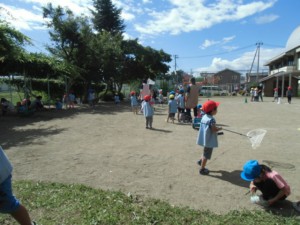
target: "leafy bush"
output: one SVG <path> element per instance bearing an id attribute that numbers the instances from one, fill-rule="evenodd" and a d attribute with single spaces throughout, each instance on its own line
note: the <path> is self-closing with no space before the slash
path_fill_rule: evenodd
<path id="1" fill-rule="evenodd" d="M 114 101 L 115 92 L 109 91 L 108 90 L 105 94 L 105 91 L 101 91 L 103 92 L 100 92 L 98 98 L 103 101 Z M 124 95 L 123 93 L 119 93 L 120 100 L 123 100 L 124 99 Z"/>

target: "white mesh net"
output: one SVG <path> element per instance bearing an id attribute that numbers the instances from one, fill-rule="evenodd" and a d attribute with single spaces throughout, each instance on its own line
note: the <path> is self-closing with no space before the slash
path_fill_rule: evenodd
<path id="1" fill-rule="evenodd" d="M 266 130 L 262 129 L 254 129 L 256 130 L 252 130 L 247 133 L 247 135 L 249 138 L 252 145 L 252 148 L 255 149 L 260 146 L 261 143 L 264 137 L 267 132 Z"/>

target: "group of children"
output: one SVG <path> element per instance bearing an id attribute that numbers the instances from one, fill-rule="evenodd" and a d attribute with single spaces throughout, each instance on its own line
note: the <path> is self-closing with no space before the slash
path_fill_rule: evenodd
<path id="1" fill-rule="evenodd" d="M 174 123 L 176 112 L 177 114 L 177 118 L 178 122 L 188 122 L 188 123 L 192 122 L 192 119 L 190 111 L 188 112 L 186 109 L 185 100 L 184 89 L 180 89 L 178 94 L 176 95 L 174 91 L 171 91 L 169 96 L 168 99 L 168 113 L 167 122 L 169 122 L 169 119 Z M 202 110 L 202 105 L 200 104 L 198 104 L 196 108 L 197 112 L 193 114 L 196 115 L 195 118 L 201 118 L 203 113 Z"/>
<path id="2" fill-rule="evenodd" d="M 249 160 L 244 164 L 243 169 L 240 175 L 242 179 L 246 181 L 251 181 L 249 186 L 251 194 L 251 202 L 264 206 L 270 206 L 274 204 L 279 201 L 285 200 L 291 193 L 291 188 L 285 180 L 279 173 L 267 166 L 259 163 L 257 160 Z M 197 163 L 200 167 L 199 173 L 202 175 L 209 175 L 209 171 L 206 167 L 207 160 L 211 159 L 212 153 L 214 148 L 218 147 L 218 132 L 223 128 L 216 125 L 216 121 L 214 117 L 217 114 L 219 103 L 211 100 L 208 100 L 203 104 L 202 109 L 205 113 L 201 119 L 201 123 L 198 134 L 196 143 L 201 146 L 203 146 L 203 153 L 201 158 Z M 293 203 L 293 207 L 300 213 L 300 201 Z M 256 194 L 257 190 L 261 191 L 261 195 Z"/>
<path id="3" fill-rule="evenodd" d="M 258 102 L 260 97 L 261 101 L 263 101 L 262 96 L 261 90 L 258 89 L 258 87 L 252 87 L 250 90 L 251 103 L 252 102 Z"/>
<path id="4" fill-rule="evenodd" d="M 243 180 L 250 181 L 249 189 L 252 194 L 251 198 L 251 202 L 265 206 L 270 206 L 277 202 L 285 199 L 290 195 L 291 191 L 290 187 L 280 174 L 263 164 L 259 164 L 257 160 L 248 160 L 245 164 L 241 173 L 241 177 Z M 203 147 L 203 153 L 197 163 L 200 167 L 199 171 L 200 175 L 209 175 L 210 171 L 206 168 L 207 161 L 211 159 L 214 148 L 218 147 L 218 135 L 222 129 L 222 127 L 218 127 L 214 117 L 218 111 L 219 102 L 209 100 L 199 107 L 199 116 L 201 117 L 199 130 L 196 143 L 197 144 Z M 174 124 L 175 114 L 178 113 L 178 121 L 180 121 L 180 114 L 184 113 L 184 91 L 180 90 L 176 98 L 174 92 L 170 92 L 168 104 L 168 114 L 167 123 L 170 119 Z M 146 95 L 143 100 L 141 108 L 146 119 L 146 129 L 152 129 L 153 117 L 154 111 L 150 103 L 151 97 L 150 95 Z M 134 92 L 131 92 L 131 104 L 136 114 L 137 112 L 138 103 Z M 295 209 L 299 211 L 300 209 L 300 201 L 293 204 Z M 258 189 L 262 194 L 259 196 L 255 194 Z"/>

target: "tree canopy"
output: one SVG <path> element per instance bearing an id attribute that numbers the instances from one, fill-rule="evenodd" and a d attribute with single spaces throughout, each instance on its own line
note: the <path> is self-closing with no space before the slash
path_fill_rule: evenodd
<path id="1" fill-rule="evenodd" d="M 91 10 L 93 16 L 92 21 L 96 30 L 100 32 L 105 31 L 110 33 L 114 35 L 115 34 L 121 34 L 124 32 L 125 28 L 124 22 L 121 18 L 121 9 L 118 9 L 113 5 L 111 0 L 93 0 L 93 5 L 95 9 L 96 10 Z"/>
<path id="2" fill-rule="evenodd" d="M 121 90 L 123 84 L 138 80 L 142 80 L 148 78 L 154 79 L 168 72 L 169 68 L 168 64 L 171 60 L 171 56 L 162 50 L 156 50 L 150 47 L 145 47 L 139 43 L 137 39 L 133 40 L 128 40 L 124 39 L 125 26 L 121 16 L 121 9 L 117 9 L 110 0 L 94 0 L 94 8 L 91 19 L 82 15 L 77 17 L 69 8 L 55 7 L 50 3 L 45 7 L 43 7 L 43 17 L 48 19 L 46 24 L 48 28 L 51 41 L 47 46 L 50 56 L 43 53 L 28 53 L 24 48 L 25 45 L 31 44 L 30 39 L 4 22 L 0 21 L 0 75 L 17 74 L 41 78 L 57 78 L 68 80 L 68 90 L 74 85 L 81 85 L 85 91 L 93 84 L 100 85 L 105 82 L 107 88 Z"/>

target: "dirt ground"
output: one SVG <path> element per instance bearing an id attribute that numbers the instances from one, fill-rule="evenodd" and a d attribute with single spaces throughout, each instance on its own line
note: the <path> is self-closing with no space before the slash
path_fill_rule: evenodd
<path id="1" fill-rule="evenodd" d="M 291 104 L 287 104 L 284 98 L 279 105 L 273 102 L 271 98 L 265 98 L 263 102 L 245 102 L 245 97 L 220 97 L 211 99 L 222 102 L 215 118 L 218 124 L 222 124 L 225 128 L 245 134 L 251 130 L 259 128 L 268 130 L 260 147 L 256 149 L 252 149 L 249 139 L 243 136 L 224 131 L 224 135 L 219 136 L 219 147 L 214 150 L 212 159 L 207 166 L 211 171 L 209 176 L 199 175 L 199 167 L 196 163 L 202 153 L 202 147 L 196 145 L 197 130 L 192 129 L 191 124 L 167 123 L 167 106 L 156 106 L 153 126 L 153 130 L 145 129 L 145 120 L 142 114 L 134 115 L 130 110 L 130 102 L 122 102 L 119 106 L 112 103 L 99 103 L 94 110 L 83 104 L 72 110 L 38 112 L 31 117 L 20 117 L 13 115 L 0 118 L 0 143 L 14 165 L 14 179 L 71 183 L 80 183 L 96 188 L 111 190 L 120 190 L 127 194 L 137 195 L 143 198 L 156 198 L 168 201 L 173 205 L 190 207 L 195 209 L 208 210 L 218 213 L 225 213 L 231 210 L 252 209 L 261 209 L 250 203 L 250 196 L 247 192 L 249 184 L 240 178 L 240 173 L 245 162 L 250 159 L 256 159 L 270 166 L 281 174 L 288 182 L 293 190 L 287 201 L 271 209 L 283 215 L 288 216 L 295 214 L 290 203 L 300 198 L 300 182 L 299 178 L 300 168 L 300 124 L 299 120 L 300 104 L 300 99 L 293 99 Z M 203 103 L 207 99 L 201 97 L 199 103 Z"/>

